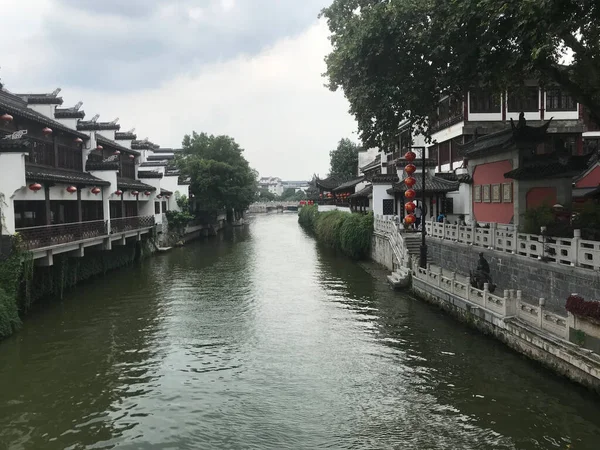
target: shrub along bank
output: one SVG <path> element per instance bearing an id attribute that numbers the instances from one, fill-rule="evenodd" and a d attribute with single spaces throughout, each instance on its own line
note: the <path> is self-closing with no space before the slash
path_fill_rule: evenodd
<path id="1" fill-rule="evenodd" d="M 299 224 L 308 231 L 314 234 L 317 240 L 321 243 L 354 259 L 364 259 L 368 257 L 373 231 L 373 214 L 362 215 L 339 211 L 318 212 L 318 205 L 316 205 L 302 207 L 299 213 Z"/>

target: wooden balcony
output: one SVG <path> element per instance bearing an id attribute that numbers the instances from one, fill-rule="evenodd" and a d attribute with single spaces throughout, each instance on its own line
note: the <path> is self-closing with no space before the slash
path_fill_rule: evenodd
<path id="1" fill-rule="evenodd" d="M 107 223 L 103 220 L 95 220 L 97 221 L 81 222 L 41 226 L 15 229 L 20 236 L 25 249 L 32 250 L 66 244 L 107 235 Z"/>
<path id="2" fill-rule="evenodd" d="M 140 216 L 119 218 L 111 219 L 110 221 L 112 234 L 149 228 L 153 227 L 155 223 L 155 219 L 153 215 L 149 216 Z"/>

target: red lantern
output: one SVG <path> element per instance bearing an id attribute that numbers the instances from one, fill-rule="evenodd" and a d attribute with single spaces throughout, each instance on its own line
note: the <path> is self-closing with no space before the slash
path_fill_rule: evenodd
<path id="1" fill-rule="evenodd" d="M 319 198 L 323 198 L 323 194 L 321 192 L 319 195 Z"/>
<path id="2" fill-rule="evenodd" d="M 103 146 L 101 145 L 97 145 L 96 149 L 101 151 L 102 149 L 103 151 Z"/>
<path id="3" fill-rule="evenodd" d="M 115 191 L 115 193 L 117 196 L 121 196 L 123 193 L 124 192 L 120 190 L 116 190 L 118 191 Z"/>
<path id="4" fill-rule="evenodd" d="M 101 191 L 101 189 L 97 187 L 95 187 L 91 189 L 91 193 L 93 193 L 95 195 L 99 194 Z"/>
<path id="5" fill-rule="evenodd" d="M 416 179 L 413 177 L 407 177 L 404 181 L 405 185 L 410 188 L 412 188 L 416 183 Z"/>
<path id="6" fill-rule="evenodd" d="M 32 191 L 36 192 L 42 189 L 42 185 L 38 183 L 33 183 L 29 185 L 29 189 Z"/>
<path id="7" fill-rule="evenodd" d="M 6 113 L 1 116 L 0 115 L 0 120 L 4 121 L 4 122 L 8 123 L 13 121 L 13 116 L 9 114 Z"/>
<path id="8" fill-rule="evenodd" d="M 77 188 L 74 186 L 70 186 L 66 188 L 67 192 L 71 193 L 71 194 L 77 191 Z"/>
<path id="9" fill-rule="evenodd" d="M 150 196 L 151 194 L 151 192 L 150 191 L 146 191 L 143 193 L 147 196 Z"/>
<path id="10" fill-rule="evenodd" d="M 162 198 L 162 195 L 158 194 L 160 195 L 157 195 L 157 198 L 160 199 Z"/>
<path id="11" fill-rule="evenodd" d="M 411 214 L 415 211 L 416 207 L 416 205 L 412 202 L 410 202 L 405 204 L 405 208 L 408 213 Z"/>
<path id="12" fill-rule="evenodd" d="M 171 196 L 170 195 L 166 195 L 165 197 L 166 199 L 170 199 Z"/>
<path id="13" fill-rule="evenodd" d="M 129 158 L 133 160 L 134 158 L 135 160 L 135 155 L 131 154 L 130 153 Z"/>
<path id="14" fill-rule="evenodd" d="M 415 160 L 416 159 L 416 155 L 414 152 L 410 151 L 408 151 L 404 156 L 407 161 L 411 162 Z"/>
<path id="15" fill-rule="evenodd" d="M 407 191 L 406 189 L 405 195 L 404 193 L 405 198 L 411 200 L 415 198 L 416 196 L 416 192 L 412 189 L 408 189 Z"/>
<path id="16" fill-rule="evenodd" d="M 416 221 L 416 217 L 412 214 L 410 214 L 405 217 L 405 223 L 409 225 L 414 224 Z"/>
<path id="17" fill-rule="evenodd" d="M 47 127 L 46 127 L 42 129 L 42 133 L 46 136 L 48 136 L 52 134 L 53 130 L 51 128 Z"/>
<path id="18" fill-rule="evenodd" d="M 410 175 L 414 174 L 416 170 L 416 166 L 415 165 L 411 163 L 406 166 L 405 169 L 404 169 L 407 174 Z"/>
<path id="19" fill-rule="evenodd" d="M 120 155 L 121 152 L 119 150 L 115 150 L 117 151 L 113 152 L 113 155 Z"/>
<path id="20" fill-rule="evenodd" d="M 74 141 L 76 144 L 80 144 L 83 143 L 83 139 L 82 139 L 78 137 L 74 139 Z"/>
<path id="21" fill-rule="evenodd" d="M 134 196 L 138 196 L 139 194 L 139 192 L 137 191 L 133 191 L 130 193 Z"/>

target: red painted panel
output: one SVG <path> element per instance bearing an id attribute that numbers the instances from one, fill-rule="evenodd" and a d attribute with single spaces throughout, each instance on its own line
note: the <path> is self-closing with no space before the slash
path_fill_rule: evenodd
<path id="1" fill-rule="evenodd" d="M 550 187 L 537 187 L 529 190 L 526 195 L 526 208 L 529 209 L 535 208 L 541 206 L 545 204 L 549 206 L 554 206 L 557 202 L 557 197 L 556 188 Z"/>
<path id="2" fill-rule="evenodd" d="M 504 173 L 508 172 L 512 170 L 512 160 L 505 160 L 492 163 L 482 164 L 476 166 L 473 173 L 473 183 L 472 187 L 479 185 L 492 184 L 500 183 L 501 184 L 513 181 L 504 178 Z M 475 219 L 482 222 L 492 222 L 509 224 L 514 214 L 514 208 L 513 203 L 485 203 L 473 202 L 473 211 Z"/>
<path id="3" fill-rule="evenodd" d="M 584 177 L 576 183 L 576 188 L 594 188 L 600 185 L 600 166 L 598 165 Z"/>

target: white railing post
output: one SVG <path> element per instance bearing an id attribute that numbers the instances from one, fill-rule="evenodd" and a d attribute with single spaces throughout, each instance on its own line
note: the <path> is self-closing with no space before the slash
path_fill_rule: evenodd
<path id="1" fill-rule="evenodd" d="M 574 266 L 578 266 L 579 264 L 579 250 L 581 238 L 581 230 L 577 229 L 575 230 L 574 231 L 574 236 L 572 240 L 571 239 L 572 245 L 572 260 L 571 265 Z"/>
<path id="2" fill-rule="evenodd" d="M 451 271 L 451 293 L 453 294 L 455 293 L 455 289 L 456 273 L 454 270 L 452 273 Z"/>
<path id="3" fill-rule="evenodd" d="M 509 303 L 512 299 L 510 297 L 509 290 L 504 290 L 503 303 L 503 314 L 505 319 L 509 315 L 510 311 L 510 307 Z"/>
<path id="4" fill-rule="evenodd" d="M 490 249 L 495 249 L 496 247 L 497 235 L 496 237 L 497 229 L 497 223 L 493 222 L 491 224 L 490 222 L 489 235 L 489 240 L 490 242 L 488 244 Z"/>
<path id="5" fill-rule="evenodd" d="M 539 301 L 539 310 L 538 321 L 538 325 L 541 330 L 543 329 L 543 324 L 544 310 L 545 300 L 544 298 L 540 298 Z"/>
<path id="6" fill-rule="evenodd" d="M 484 283 L 483 296 L 484 308 L 487 309 L 488 309 L 487 301 L 488 302 L 489 285 L 488 283 Z"/>

